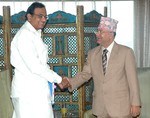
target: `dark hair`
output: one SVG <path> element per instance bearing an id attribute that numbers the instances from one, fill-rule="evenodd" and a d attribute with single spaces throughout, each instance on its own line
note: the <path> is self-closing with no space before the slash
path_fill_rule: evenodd
<path id="1" fill-rule="evenodd" d="M 45 5 L 41 3 L 37 2 L 35 2 L 31 4 L 28 8 L 26 12 L 26 15 L 25 16 L 27 20 L 27 14 L 29 14 L 33 15 L 34 13 L 35 8 L 45 8 Z"/>
<path id="2" fill-rule="evenodd" d="M 114 38 L 116 36 L 116 32 L 114 32 Z"/>

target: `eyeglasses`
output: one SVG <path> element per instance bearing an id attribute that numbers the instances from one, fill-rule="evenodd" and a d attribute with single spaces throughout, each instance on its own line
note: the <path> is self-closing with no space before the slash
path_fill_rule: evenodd
<path id="1" fill-rule="evenodd" d="M 48 20 L 49 19 L 48 15 L 36 14 L 32 14 L 38 17 L 40 19 L 44 18 L 44 19 Z"/>
<path id="2" fill-rule="evenodd" d="M 112 32 L 106 31 L 102 31 L 98 30 L 99 31 L 93 33 L 97 34 L 98 32 L 99 34 L 108 33 L 114 33 Z"/>

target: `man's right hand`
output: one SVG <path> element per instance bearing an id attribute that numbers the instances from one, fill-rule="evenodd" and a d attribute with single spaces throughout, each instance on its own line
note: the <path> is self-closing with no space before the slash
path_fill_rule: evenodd
<path id="1" fill-rule="evenodd" d="M 67 77 L 63 77 L 61 83 L 58 84 L 61 89 L 65 89 L 66 88 L 71 87 L 71 85 L 69 79 Z"/>

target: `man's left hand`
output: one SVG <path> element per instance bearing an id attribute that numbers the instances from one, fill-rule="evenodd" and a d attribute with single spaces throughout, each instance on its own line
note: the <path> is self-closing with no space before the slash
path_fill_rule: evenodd
<path id="1" fill-rule="evenodd" d="M 131 106 L 131 115 L 134 117 L 136 117 L 140 115 L 140 106 Z"/>

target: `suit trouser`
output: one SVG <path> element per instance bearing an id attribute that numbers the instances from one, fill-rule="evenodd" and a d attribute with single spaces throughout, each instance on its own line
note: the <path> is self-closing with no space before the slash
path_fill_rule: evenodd
<path id="1" fill-rule="evenodd" d="M 30 101 L 23 100 L 19 98 L 12 98 L 13 103 L 14 107 L 13 117 L 11 118 L 54 118 L 53 113 L 52 107 L 50 103 L 49 104 L 45 102 L 41 102 L 40 104 L 40 102 Z"/>
<path id="2" fill-rule="evenodd" d="M 96 117 L 99 118 L 132 118 L 132 116 L 131 115 L 123 116 L 110 116 L 107 111 L 105 108 L 104 111 L 102 115 Z"/>
<path id="3" fill-rule="evenodd" d="M 103 117 L 105 116 L 97 116 L 97 118 L 133 118 L 130 116 L 121 116 L 115 117 L 107 116 Z"/>

